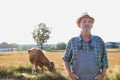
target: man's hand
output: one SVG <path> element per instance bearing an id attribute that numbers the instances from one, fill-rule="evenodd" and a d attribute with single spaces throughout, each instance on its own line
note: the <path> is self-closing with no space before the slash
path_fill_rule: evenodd
<path id="1" fill-rule="evenodd" d="M 105 75 L 100 74 L 94 78 L 97 80 L 103 80 Z"/>
<path id="2" fill-rule="evenodd" d="M 75 80 L 80 78 L 79 77 L 73 73 L 69 73 L 69 76 L 71 80 Z"/>

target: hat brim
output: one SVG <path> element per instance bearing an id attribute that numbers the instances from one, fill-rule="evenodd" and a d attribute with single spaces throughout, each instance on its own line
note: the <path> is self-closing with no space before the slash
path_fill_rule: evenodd
<path id="1" fill-rule="evenodd" d="M 84 17 L 79 17 L 76 21 L 76 22 L 78 26 L 79 27 L 80 27 L 80 23 L 81 19 L 87 17 L 91 19 L 93 24 L 95 21 L 96 20 L 92 17 L 88 16 L 82 16 Z"/>

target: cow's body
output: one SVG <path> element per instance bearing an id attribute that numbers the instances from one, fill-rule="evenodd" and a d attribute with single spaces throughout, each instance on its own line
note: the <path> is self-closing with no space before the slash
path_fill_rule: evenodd
<path id="1" fill-rule="evenodd" d="M 50 62 L 44 54 L 42 50 L 37 48 L 32 48 L 28 50 L 29 55 L 29 59 L 32 65 L 32 74 L 34 72 L 34 68 L 33 65 L 35 65 L 35 73 L 38 68 L 38 66 L 41 67 L 43 73 L 43 66 L 46 66 L 50 72 L 51 72 L 55 71 L 54 64 L 53 62 Z"/>

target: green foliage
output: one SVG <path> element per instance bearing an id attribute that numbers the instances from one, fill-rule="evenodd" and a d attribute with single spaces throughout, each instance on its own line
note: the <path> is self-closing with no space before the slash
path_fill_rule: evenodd
<path id="1" fill-rule="evenodd" d="M 14 74 L 14 70 L 13 69 L 9 70 L 3 69 L 5 68 L 0 68 L 0 78 L 9 78 L 7 77 L 11 78 Z"/>
<path id="2" fill-rule="evenodd" d="M 13 80 L 11 79 L 16 80 L 14 79 L 23 80 L 69 80 L 69 79 L 65 77 L 58 72 L 54 73 L 43 73 L 43 74 L 39 72 L 36 74 L 32 74 L 31 71 L 31 67 L 29 66 L 23 67 L 25 66 L 20 66 L 16 68 L 15 67 L 7 68 L 0 68 L 0 79 L 6 80 L 10 79 Z M 118 72 L 112 71 L 110 70 L 111 73 L 109 74 L 115 74 L 115 76 L 106 75 L 104 79 L 105 80 L 120 80 L 120 73 Z"/>
<path id="3" fill-rule="evenodd" d="M 41 74 L 43 73 L 32 74 L 31 71 L 31 67 L 27 66 L 28 67 L 21 66 L 17 68 L 13 67 L 8 69 L 4 68 L 0 68 L 0 79 L 6 80 L 10 80 L 8 79 L 13 80 L 18 80 L 16 79 L 21 80 L 69 80 L 67 79 L 58 72 L 54 73 L 45 73 Z"/>
<path id="4" fill-rule="evenodd" d="M 45 50 L 51 52 L 52 50 L 52 48 L 48 48 Z"/>
<path id="5" fill-rule="evenodd" d="M 112 78 L 107 75 L 104 77 L 104 80 L 114 80 Z"/>
<path id="6" fill-rule="evenodd" d="M 42 49 L 43 48 L 43 44 L 47 42 L 47 41 L 50 37 L 50 35 L 49 35 L 51 32 L 48 26 L 47 28 L 46 25 L 44 23 L 40 23 L 36 29 L 32 32 L 32 37 L 33 35 L 34 40 L 37 44 L 38 48 L 40 45 Z"/>
<path id="7" fill-rule="evenodd" d="M 107 74 L 104 78 L 104 80 L 120 80 L 120 74 L 119 69 L 115 68 L 110 68 L 108 73 L 110 74 Z"/>
<path id="8" fill-rule="evenodd" d="M 120 73 L 116 73 L 116 80 L 120 80 Z"/>
<path id="9" fill-rule="evenodd" d="M 68 80 L 68 79 L 64 77 L 59 73 L 53 73 L 49 74 L 44 74 L 43 76 L 39 76 L 38 79 L 39 80 Z"/>
<path id="10" fill-rule="evenodd" d="M 66 46 L 67 45 L 63 42 L 59 43 L 56 44 L 56 49 L 59 50 L 65 50 Z"/>
<path id="11" fill-rule="evenodd" d="M 23 72 L 31 73 L 31 67 L 26 67 L 20 66 L 14 70 L 20 73 L 25 73 Z"/>

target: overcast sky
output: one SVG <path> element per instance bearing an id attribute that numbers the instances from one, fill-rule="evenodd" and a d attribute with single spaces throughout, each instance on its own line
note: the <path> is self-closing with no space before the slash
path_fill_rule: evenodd
<path id="1" fill-rule="evenodd" d="M 48 39 L 48 43 L 53 43 L 55 44 L 59 42 L 68 42 L 69 39 L 74 36 L 78 36 L 80 34 L 80 30 L 77 26 L 76 24 L 76 20 L 83 12 L 87 12 L 96 19 L 95 20 L 94 26 L 92 30 L 92 34 L 100 36 L 105 42 L 112 41 L 116 42 L 120 42 L 120 9 L 119 11 L 120 5 L 119 0 L 0 0 L 0 43 L 3 42 L 13 43 L 22 44 L 35 44 L 33 37 L 32 39 L 32 34 L 31 34 L 37 25 L 42 22 L 46 24 L 46 26 L 51 28 L 52 33 L 49 35 L 51 36 L 49 40 Z"/>

